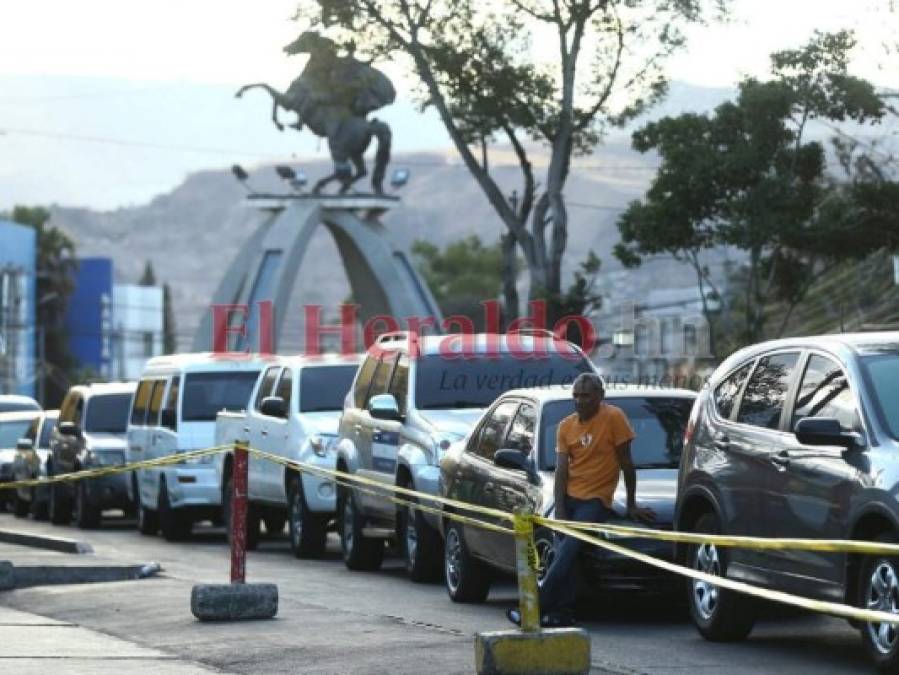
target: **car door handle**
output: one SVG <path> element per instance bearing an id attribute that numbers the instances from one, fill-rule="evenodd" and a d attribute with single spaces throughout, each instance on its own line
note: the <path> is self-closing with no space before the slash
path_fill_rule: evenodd
<path id="1" fill-rule="evenodd" d="M 717 449 L 722 450 L 727 450 L 730 446 L 730 440 L 728 436 L 724 435 L 719 435 L 721 436 L 716 436 L 713 440 L 713 444 Z"/>
<path id="2" fill-rule="evenodd" d="M 494 493 L 495 489 L 495 487 L 493 483 L 492 482 L 488 482 L 484 484 L 483 491 L 486 494 L 490 494 Z"/>
<path id="3" fill-rule="evenodd" d="M 263 436 L 267 436 L 269 432 L 266 429 L 262 429 L 259 433 Z"/>
<path id="4" fill-rule="evenodd" d="M 244 425 L 243 430 L 245 433 L 249 433 L 250 432 L 250 428 L 249 426 L 245 426 Z"/>
<path id="5" fill-rule="evenodd" d="M 771 462 L 778 466 L 783 468 L 787 467 L 790 463 L 790 456 L 786 451 L 782 451 L 782 452 L 775 454 L 770 457 Z"/>

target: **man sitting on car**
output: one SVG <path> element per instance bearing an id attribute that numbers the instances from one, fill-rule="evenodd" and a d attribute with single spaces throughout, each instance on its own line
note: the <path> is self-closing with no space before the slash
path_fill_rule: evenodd
<path id="1" fill-rule="evenodd" d="M 620 474 L 624 474 L 627 497 L 627 514 L 629 518 L 648 523 L 653 521 L 655 514 L 651 509 L 639 507 L 636 503 L 636 473 L 631 458 L 630 445 L 635 435 L 625 414 L 618 407 L 603 403 L 605 390 L 602 379 L 594 373 L 585 373 L 578 376 L 573 385 L 576 412 L 562 420 L 557 430 L 557 462 L 554 487 L 555 519 L 596 523 L 605 522 L 613 512 L 612 505 Z M 577 583 L 574 567 L 582 544 L 582 540 L 557 534 L 554 558 L 540 587 L 539 598 L 542 612 L 541 625 L 551 627 L 567 626 L 574 624 Z M 520 625 L 519 609 L 511 609 L 508 613 L 509 620 Z"/>

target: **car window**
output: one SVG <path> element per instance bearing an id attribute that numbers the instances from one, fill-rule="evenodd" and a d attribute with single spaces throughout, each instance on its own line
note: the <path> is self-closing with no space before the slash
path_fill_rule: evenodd
<path id="1" fill-rule="evenodd" d="M 135 394 L 133 401 L 130 418 L 130 425 L 140 426 L 146 424 L 146 413 L 154 381 L 152 380 L 142 380 L 139 385 Z"/>
<path id="2" fill-rule="evenodd" d="M 41 428 L 40 437 L 37 446 L 39 448 L 46 449 L 50 449 L 50 441 L 53 429 L 56 427 L 57 421 L 57 416 L 46 417 Z"/>
<path id="3" fill-rule="evenodd" d="M 389 387 L 389 391 L 396 399 L 401 414 L 405 415 L 407 408 L 409 365 L 409 360 L 407 354 L 400 354 L 397 361 Z"/>
<path id="4" fill-rule="evenodd" d="M 899 440 L 899 345 L 884 345 L 874 354 L 867 355 L 862 358 L 863 370 L 867 380 L 867 387 L 873 395 L 874 408 L 878 418 L 885 431 L 894 439 Z"/>
<path id="5" fill-rule="evenodd" d="M 289 411 L 292 394 L 292 369 L 286 366 L 283 370 L 274 395 L 283 399 Z"/>
<path id="6" fill-rule="evenodd" d="M 176 376 L 172 378 L 165 404 L 164 410 L 169 410 L 173 412 L 170 423 L 166 424 L 166 420 L 160 419 L 160 424 L 173 430 L 177 430 L 177 419 L 178 399 L 180 387 L 180 376 Z"/>
<path id="7" fill-rule="evenodd" d="M 23 420 L 16 420 L 0 421 L 0 449 L 14 449 L 19 439 L 25 436 L 28 430 L 31 420 L 25 419 Z"/>
<path id="8" fill-rule="evenodd" d="M 100 394 L 91 396 L 87 406 L 84 425 L 84 431 L 99 433 L 123 433 L 127 430 L 132 395 L 128 393 L 121 393 L 113 394 Z"/>
<path id="9" fill-rule="evenodd" d="M 790 428 L 794 429 L 797 422 L 804 417 L 821 417 L 838 419 L 843 429 L 849 431 L 860 430 L 859 420 L 853 394 L 850 388 L 847 376 L 839 365 L 831 359 L 818 355 L 812 355 L 808 361 L 797 396 Z"/>
<path id="10" fill-rule="evenodd" d="M 188 373 L 184 378 L 181 421 L 215 421 L 217 413 L 221 411 L 242 411 L 247 409 L 252 391 L 260 372 L 256 370 L 228 372 L 206 372 Z"/>
<path id="11" fill-rule="evenodd" d="M 300 412 L 338 411 L 343 408 L 345 398 L 352 385 L 357 368 L 353 365 L 331 365 L 306 368 L 301 370 L 299 388 Z"/>
<path id="12" fill-rule="evenodd" d="M 387 393 L 390 375 L 395 361 L 395 356 L 392 354 L 385 354 L 380 360 L 373 376 L 370 389 L 365 404 L 374 396 L 381 394 Z"/>
<path id="13" fill-rule="evenodd" d="M 159 412 L 162 406 L 163 396 L 167 382 L 164 380 L 158 380 L 154 385 L 150 399 L 150 404 L 148 409 L 147 424 L 150 426 L 155 426 L 159 424 Z"/>
<path id="14" fill-rule="evenodd" d="M 714 397 L 715 405 L 719 415 L 726 419 L 730 419 L 732 414 L 735 402 L 744 383 L 749 373 L 752 364 L 748 363 L 741 367 L 720 384 L 716 389 Z"/>
<path id="15" fill-rule="evenodd" d="M 360 368 L 354 387 L 354 402 L 356 408 L 363 408 L 366 402 L 373 374 L 378 364 L 378 359 L 370 354 Z"/>
<path id="16" fill-rule="evenodd" d="M 518 401 L 506 401 L 496 407 L 481 427 L 478 436 L 477 442 L 473 449 L 474 453 L 492 462 L 495 452 L 499 449 L 510 421 L 518 405 Z"/>
<path id="17" fill-rule="evenodd" d="M 260 384 L 255 401 L 254 407 L 257 412 L 261 409 L 262 400 L 267 397 L 272 395 L 271 393 L 275 384 L 278 375 L 281 369 L 280 366 L 272 366 L 267 369 Z"/>
<path id="18" fill-rule="evenodd" d="M 33 419 L 29 425 L 27 430 L 23 437 L 28 439 L 32 441 L 33 447 L 37 447 L 36 441 L 38 430 L 39 425 L 41 420 L 40 416 Z"/>
<path id="19" fill-rule="evenodd" d="M 741 402 L 737 421 L 745 424 L 772 429 L 778 428 L 786 397 L 799 356 L 798 351 L 767 356 L 761 359 L 747 383 Z"/>
<path id="20" fill-rule="evenodd" d="M 76 400 L 80 397 L 74 392 L 70 392 L 65 397 L 62 403 L 59 417 L 60 421 L 79 422 L 81 421 L 76 419 Z"/>
<path id="21" fill-rule="evenodd" d="M 536 419 L 536 410 L 534 406 L 528 403 L 523 403 L 518 410 L 508 432 L 506 440 L 503 444 L 503 449 L 514 449 L 529 454 L 533 448 Z"/>

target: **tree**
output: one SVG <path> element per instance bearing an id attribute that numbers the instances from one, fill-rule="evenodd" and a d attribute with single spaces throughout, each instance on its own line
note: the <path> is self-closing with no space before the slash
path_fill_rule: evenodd
<path id="1" fill-rule="evenodd" d="M 47 224 L 50 218 L 50 212 L 42 207 L 15 206 L 12 212 L 11 220 L 34 228 L 37 233 L 37 352 L 43 355 L 40 377 L 46 384 L 42 404 L 48 408 L 58 406 L 72 381 L 76 364 L 69 350 L 68 336 L 64 323 L 69 298 L 74 289 L 74 279 L 77 268 L 74 243 L 63 231 Z"/>
<path id="2" fill-rule="evenodd" d="M 143 273 L 137 284 L 141 286 L 156 286 L 157 283 L 154 270 L 151 261 L 146 261 Z"/>
<path id="3" fill-rule="evenodd" d="M 466 0 L 435 2 L 431 0 L 306 0 L 301 3 L 298 18 L 329 30 L 349 50 L 358 50 L 373 58 L 403 58 L 420 86 L 421 106 L 436 109 L 460 156 L 507 230 L 507 257 L 518 247 L 528 272 L 530 298 L 547 300 L 549 321 L 559 318 L 567 301 L 579 296 L 563 291 L 562 264 L 569 234 L 564 192 L 575 155 L 593 150 L 609 126 L 627 123 L 654 103 L 665 93 L 666 81 L 662 67 L 667 57 L 684 44 L 681 27 L 702 21 L 711 2 L 702 0 L 505 0 L 489 3 Z M 502 140 L 510 145 L 521 170 L 521 200 L 510 204 L 490 172 L 489 150 Z M 529 139 L 549 149 L 549 161 L 542 183 L 538 182 Z M 517 312 L 510 294 L 515 285 L 506 280 L 506 303 L 510 316 Z M 534 57 L 534 44 L 547 45 L 547 58 Z M 717 0 L 714 4 L 722 13 L 727 0 Z"/>
<path id="4" fill-rule="evenodd" d="M 163 354 L 172 354 L 177 352 L 177 341 L 174 311 L 170 287 L 168 283 L 163 283 Z"/>
<path id="5" fill-rule="evenodd" d="M 622 239 L 615 255 L 627 265 L 639 265 L 642 255 L 665 252 L 690 263 L 696 272 L 708 321 L 712 324 L 707 297 L 719 295 L 700 254 L 723 244 L 746 251 L 747 261 L 740 302 L 744 313 L 741 340 L 754 343 L 763 336 L 767 318 L 764 307 L 773 299 L 783 300 L 790 308 L 781 327 L 783 332 L 793 308 L 801 301 L 813 280 L 839 261 L 865 255 L 882 245 L 883 237 L 865 240 L 857 236 L 856 223 L 848 215 L 849 203 L 825 173 L 825 152 L 820 143 L 804 139 L 809 122 L 818 119 L 864 123 L 881 119 L 885 107 L 870 83 L 847 74 L 848 56 L 856 41 L 850 32 L 818 33 L 801 49 L 778 52 L 771 56 L 773 79 L 763 83 L 749 78 L 740 83 L 738 100 L 720 105 L 712 115 L 683 115 L 648 124 L 633 135 L 633 146 L 641 152 L 657 150 L 663 162 L 644 200 L 633 203 L 618 221 Z"/>
<path id="6" fill-rule="evenodd" d="M 463 239 L 449 244 L 442 250 L 430 242 L 419 240 L 412 245 L 412 253 L 417 259 L 417 267 L 430 288 L 444 316 L 463 315 L 472 320 L 476 330 L 485 330 L 484 309 L 480 302 L 486 300 L 497 299 L 501 293 L 502 281 L 501 268 L 503 256 L 500 244 L 485 246 L 476 234 Z"/>

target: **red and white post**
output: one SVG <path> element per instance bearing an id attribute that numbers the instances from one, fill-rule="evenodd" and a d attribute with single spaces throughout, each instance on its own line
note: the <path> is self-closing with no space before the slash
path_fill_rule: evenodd
<path id="1" fill-rule="evenodd" d="M 231 563 L 230 580 L 232 584 L 244 584 L 246 580 L 246 557 L 248 470 L 248 444 L 243 441 L 237 441 L 234 446 L 232 472 L 232 493 L 225 497 L 231 499 L 230 510 L 230 549 Z"/>

